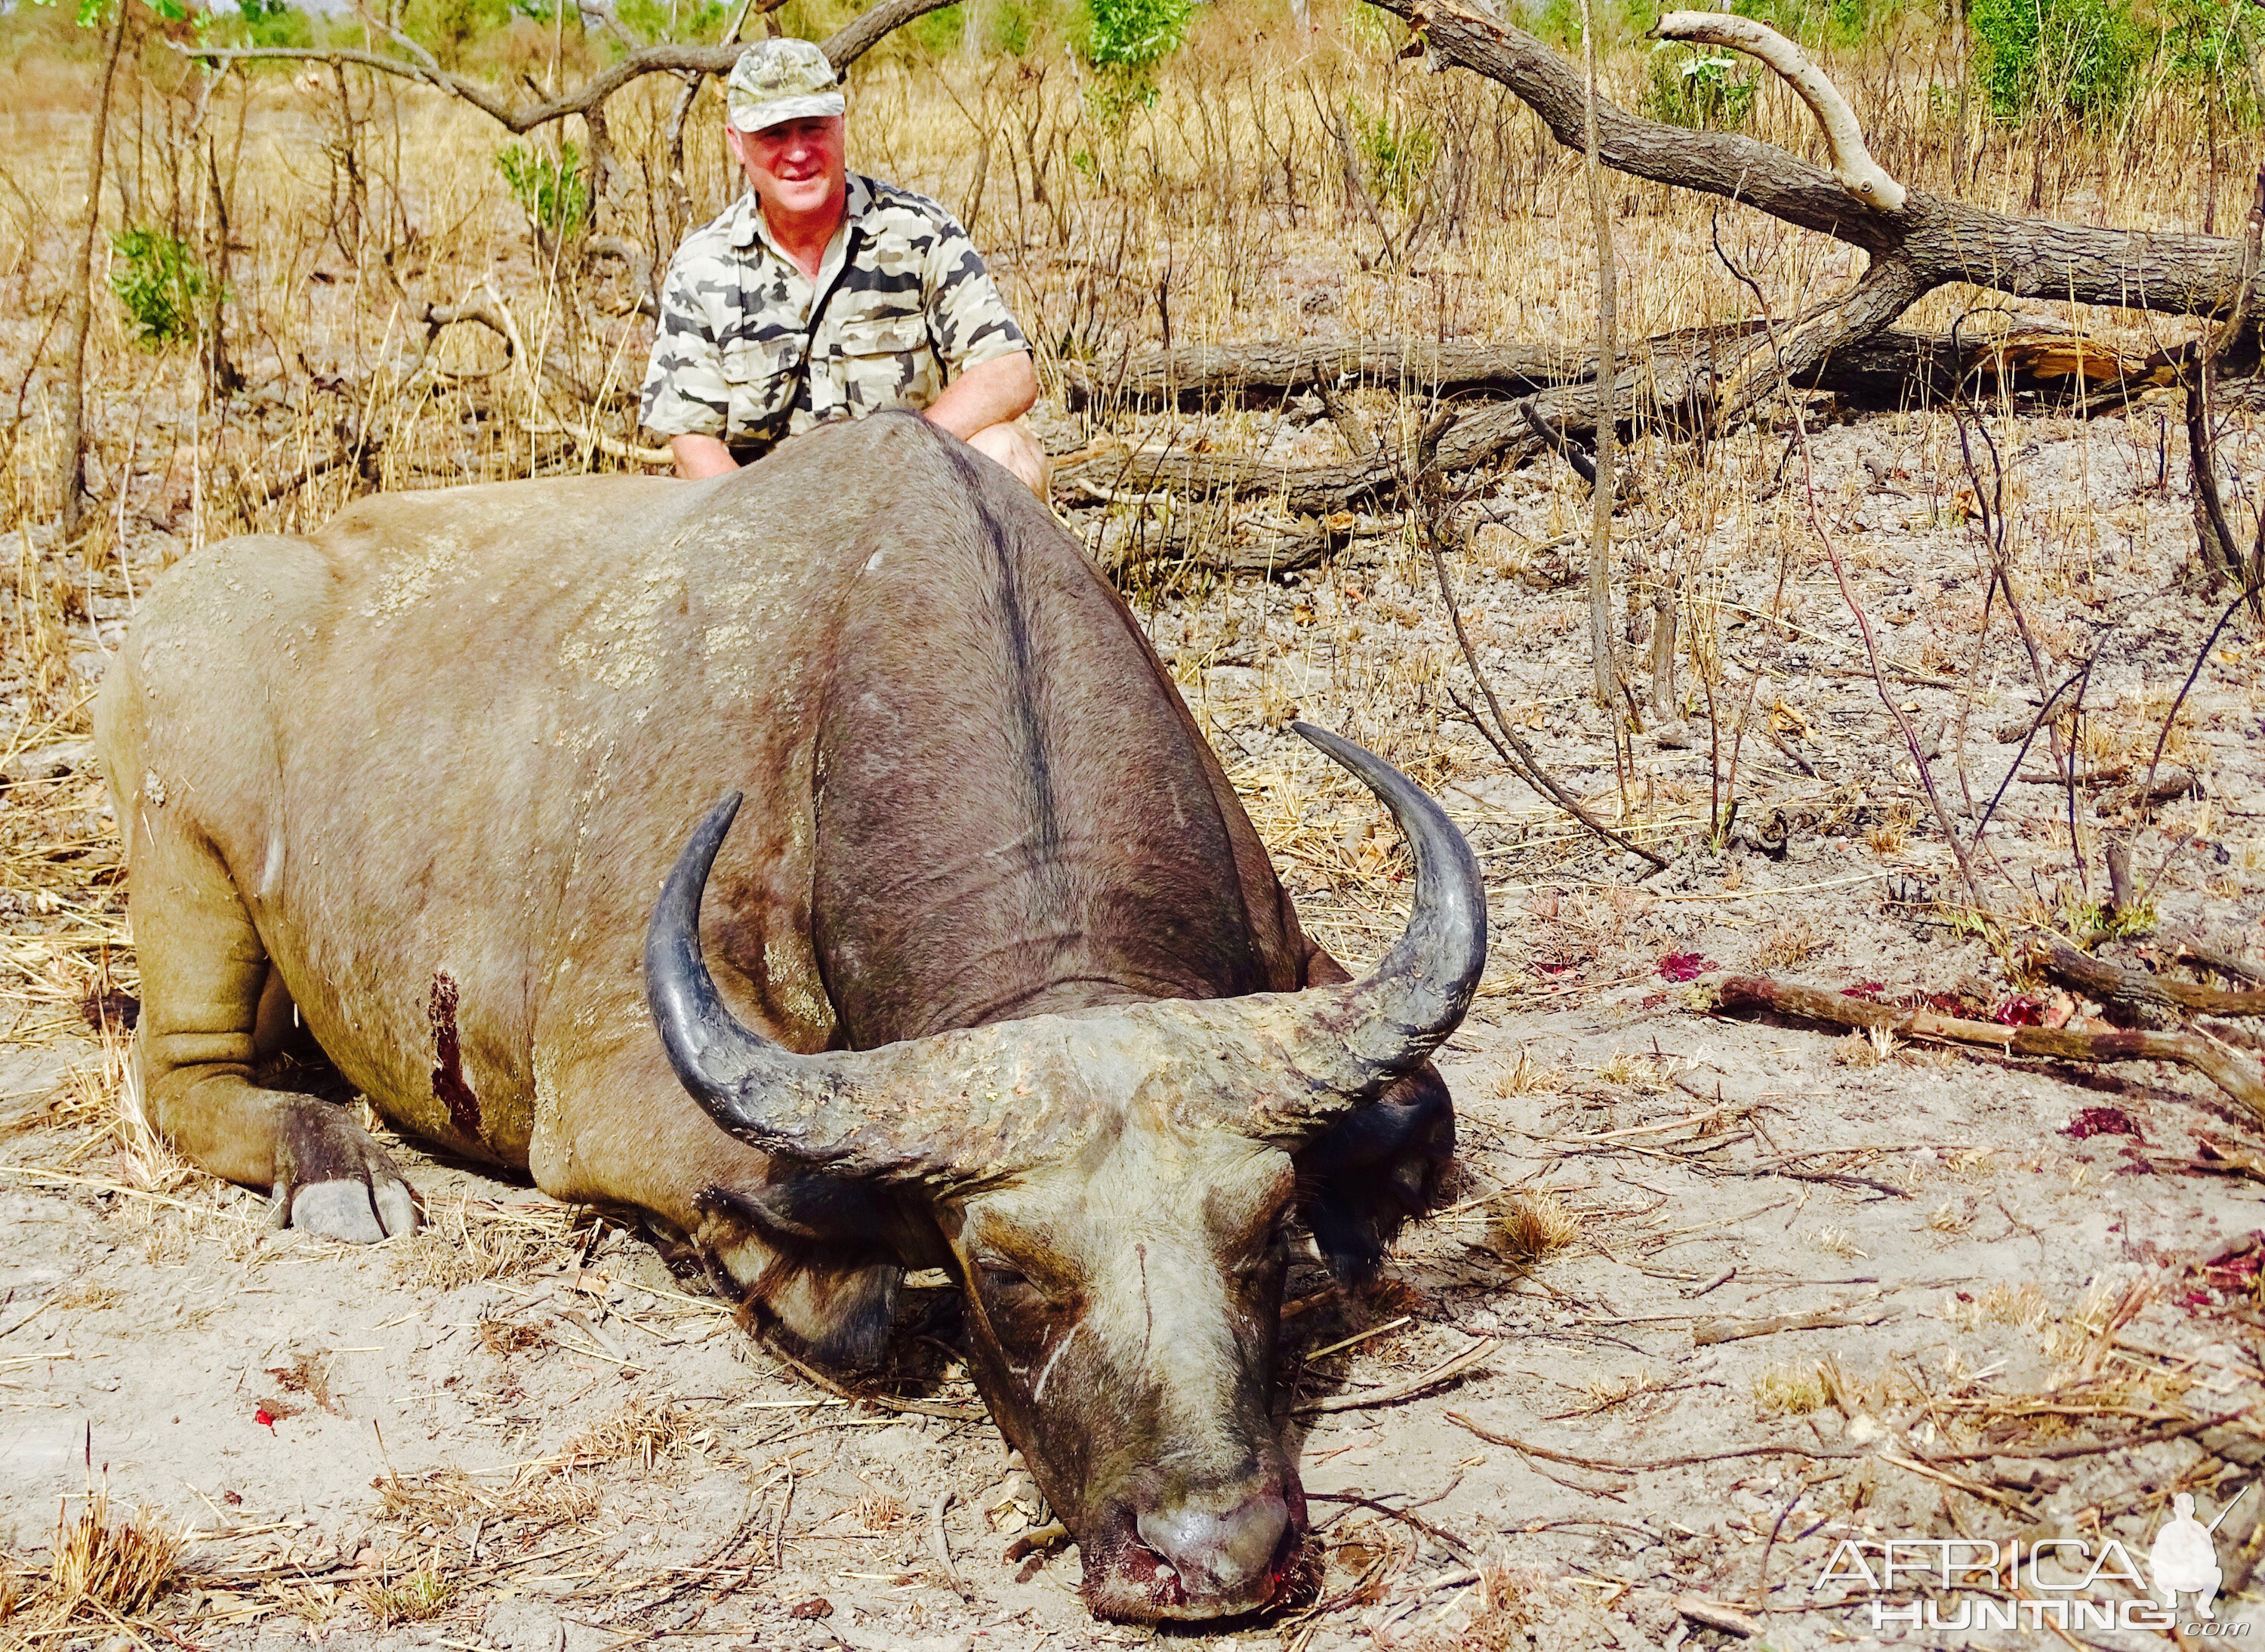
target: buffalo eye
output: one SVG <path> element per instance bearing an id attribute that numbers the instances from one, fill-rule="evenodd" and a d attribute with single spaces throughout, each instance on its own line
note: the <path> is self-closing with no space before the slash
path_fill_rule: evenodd
<path id="1" fill-rule="evenodd" d="M 984 1261 L 977 1263 L 985 1295 L 1006 1307 L 1024 1307 L 1042 1313 L 1053 1313 L 1061 1306 L 1055 1295 L 1033 1280 L 1021 1270 L 1009 1263 Z"/>

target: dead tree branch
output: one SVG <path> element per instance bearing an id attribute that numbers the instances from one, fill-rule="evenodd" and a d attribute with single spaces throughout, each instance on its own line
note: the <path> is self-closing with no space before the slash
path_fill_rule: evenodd
<path id="1" fill-rule="evenodd" d="M 84 493 L 84 452 L 85 355 L 91 319 L 92 258 L 101 222 L 106 135 L 112 89 L 126 39 L 129 7 L 125 0 L 117 0 L 90 144 L 86 222 L 76 253 L 75 278 L 69 287 L 67 353 L 64 360 L 62 448 L 58 476 L 62 535 L 67 542 L 79 532 Z"/>
<path id="2" fill-rule="evenodd" d="M 1910 189 L 1890 205 L 1897 186 L 1883 172 L 1869 179 L 1844 137 L 1837 151 L 1853 183 L 1767 143 L 1734 133 L 1698 131 L 1642 119 L 1607 103 L 1595 111 L 1601 162 L 1634 177 L 1736 200 L 1795 225 L 1828 235 L 1869 253 L 1872 266 L 1849 292 L 1796 319 L 1780 338 L 1780 357 L 1751 344 L 1730 369 L 1717 410 L 1735 410 L 1782 368 L 1794 376 L 1890 323 L 1917 298 L 1944 283 L 1963 282 L 2014 295 L 2183 314 L 2232 313 L 2240 287 L 2240 246 L 2227 237 L 2152 234 L 2019 218 Z M 1575 67 L 1525 31 L 1441 0 L 1377 0 L 1419 34 L 1439 62 L 1463 67 L 1503 84 L 1533 110 L 1562 146 L 1581 149 L 1585 104 L 1583 77 Z M 2242 299 L 2237 323 L 2255 314 L 2257 295 Z"/>
<path id="3" fill-rule="evenodd" d="M 2215 1015 L 2265 1015 L 2265 991 L 2234 991 L 2203 986 L 2123 966 L 2085 954 L 2058 940 L 2041 939 L 2032 943 L 2027 957 L 2031 966 L 2102 1001 L 2151 1005 Z"/>
<path id="4" fill-rule="evenodd" d="M 2127 1030 L 2093 1032 L 1971 1021 L 1921 1009 L 1912 1009 L 1762 977 L 1735 977 L 1723 979 L 1715 988 L 1715 1007 L 1725 1014 L 1766 1013 L 1870 1031 L 1875 1030 L 1913 1039 L 1993 1048 L 2007 1054 L 2087 1062 L 2143 1059 L 2173 1062 L 2202 1073 L 2265 1124 L 2265 1076 L 2256 1062 L 2196 1033 Z"/>
<path id="5" fill-rule="evenodd" d="M 2226 516 L 2218 472 L 2212 400 L 2217 364 L 2225 349 L 2243 329 L 2249 298 L 2258 273 L 2261 237 L 2265 237 L 2265 166 L 2260 167 L 2243 241 L 2238 287 L 2225 326 L 2208 328 L 2194 347 L 2194 369 L 2188 378 L 2185 416 L 2194 484 L 2194 511 L 2203 565 L 2219 579 L 2245 586 L 2254 614 L 2265 620 L 2265 595 L 2259 590 L 2265 575 L 2265 517 L 2261 517 L 2257 548 L 2246 557 Z"/>
<path id="6" fill-rule="evenodd" d="M 1065 360 L 1056 363 L 1066 404 L 1074 411 L 1116 400 L 1147 406 L 1278 400 L 1329 379 L 1337 386 L 1362 383 L 1446 395 L 1519 396 L 1593 381 L 1594 353 L 1511 341 L 1258 340 L 1147 351 L 1111 364 Z M 2184 370 L 2174 354 L 2130 357 L 2097 340 L 2058 329 L 2026 326 L 1999 335 L 1955 337 L 1890 325 L 1834 351 L 1789 377 L 1798 388 L 1830 391 L 1858 403 L 1896 410 L 1978 389 L 2029 396 L 2072 396 L 2103 409 L 2120 405 L 2142 390 L 2181 383 Z M 1703 370 L 1709 356 L 1759 331 L 1757 319 L 1658 335 L 1630 348 L 1631 363 L 1657 386 L 1683 382 Z"/>
<path id="7" fill-rule="evenodd" d="M 391 39 L 410 55 L 406 59 L 363 49 L 339 47 L 216 47 L 175 45 L 184 55 L 217 68 L 248 61 L 299 61 L 356 67 L 426 84 L 467 102 L 516 135 L 569 117 L 588 118 L 610 98 L 639 77 L 663 73 L 721 76 L 728 73 L 748 45 L 736 40 L 713 45 L 665 43 L 640 47 L 578 88 L 533 104 L 514 105 L 488 84 L 444 69 L 428 51 L 404 33 L 393 30 Z M 882 0 L 823 42 L 823 48 L 837 70 L 844 69 L 893 30 L 952 0 Z"/>
<path id="8" fill-rule="evenodd" d="M 1680 11 L 1662 15 L 1651 33 L 1654 37 L 1724 47 L 1752 55 L 1781 76 L 1812 111 L 1827 140 L 1834 178 L 1848 193 L 1865 206 L 1895 211 L 1905 206 L 1908 193 L 1870 155 L 1854 111 L 1834 84 L 1809 62 L 1792 41 L 1756 19 L 1729 13 Z"/>

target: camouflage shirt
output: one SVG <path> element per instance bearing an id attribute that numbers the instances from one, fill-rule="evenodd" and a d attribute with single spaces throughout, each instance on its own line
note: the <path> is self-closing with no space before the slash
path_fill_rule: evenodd
<path id="1" fill-rule="evenodd" d="M 642 423 L 660 435 L 703 434 L 725 439 L 743 459 L 818 423 L 893 407 L 925 409 L 938 397 L 948 377 L 1028 346 L 965 230 L 936 202 L 853 172 L 848 178 L 844 220 L 813 281 L 773 240 L 752 191 L 683 242 L 669 267 L 641 404 Z M 810 309 L 839 276 L 839 283 L 810 338 Z M 807 343 L 810 371 L 799 372 Z"/>

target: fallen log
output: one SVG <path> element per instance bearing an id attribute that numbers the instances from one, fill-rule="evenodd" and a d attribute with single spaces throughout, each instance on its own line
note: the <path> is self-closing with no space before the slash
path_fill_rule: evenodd
<path id="1" fill-rule="evenodd" d="M 2193 935 L 2168 937 L 2175 950 L 2174 961 L 2197 964 L 2229 979 L 2248 980 L 2265 986 L 2265 965 L 2211 945 Z"/>
<path id="2" fill-rule="evenodd" d="M 2265 1073 L 2257 1063 L 2195 1033 L 2127 1030 L 2096 1032 L 1977 1022 L 1838 993 L 1765 977 L 1732 977 L 1722 979 L 1714 989 L 1714 1007 L 1722 1014 L 1768 1013 L 1865 1030 L 1883 1030 L 1910 1039 L 1992 1048 L 2008 1054 L 2094 1063 L 2136 1059 L 2169 1061 L 2202 1073 L 2265 1124 Z"/>
<path id="3" fill-rule="evenodd" d="M 1240 344 L 1189 346 L 1142 353 L 1115 366 L 1065 360 L 1059 364 L 1066 398 L 1074 409 L 1110 398 L 1144 403 L 1234 399 L 1256 392 L 1293 392 L 1322 379 L 1336 384 L 1366 383 L 1401 386 L 1419 391 L 1495 389 L 1514 395 L 1594 377 L 1594 355 L 1514 342 L 1409 342 L 1379 339 L 1332 341 L 1261 339 Z"/>
<path id="4" fill-rule="evenodd" d="M 1066 404 L 1075 410 L 1113 400 L 1151 406 L 1277 399 L 1317 383 L 1378 385 L 1417 394 L 1519 396 L 1594 378 L 1593 352 L 1551 349 L 1522 342 L 1258 339 L 1245 343 L 1147 351 L 1114 364 L 1063 360 L 1057 363 Z M 1961 392 L 2069 397 L 2088 406 L 2116 407 L 2143 389 L 2177 382 L 2178 365 L 2167 353 L 2133 359 L 2093 338 L 2058 329 L 2021 328 L 1999 334 L 1959 338 L 1892 326 L 1834 352 L 1795 378 L 1798 388 L 1830 391 L 1864 407 L 1893 409 L 1939 402 Z M 1742 351 L 1764 324 L 1749 320 L 1654 337 L 1633 354 L 1657 379 L 1683 380 L 1726 344 Z"/>
<path id="5" fill-rule="evenodd" d="M 1720 13 L 1668 13 L 1654 32 L 1666 38 L 1708 38 L 1755 55 L 1794 84 L 1817 112 L 1833 154 L 1831 171 L 1740 133 L 1700 131 L 1642 118 L 1599 98 L 1594 114 L 1602 164 L 1633 177 L 1715 195 L 1863 249 L 1871 262 L 1854 286 L 1773 328 L 1701 386 L 1717 421 L 1734 418 L 1781 382 L 1802 376 L 1886 328 L 1926 292 L 1955 281 L 2028 299 L 2213 316 L 2231 310 L 2240 290 L 2240 245 L 2230 237 L 2143 232 L 2014 217 L 1903 186 L 1873 164 L 1843 101 L 1836 116 L 1815 94 L 1823 76 L 1801 62 L 1796 48 L 1766 31 L 1727 25 Z M 1376 0 L 1407 23 L 1437 65 L 1463 67 L 1501 84 L 1533 109 L 1561 145 L 1582 149 L 1587 90 L 1576 67 L 1524 30 L 1448 0 Z M 2245 326 L 2265 305 L 2265 291 L 2253 289 L 2241 300 Z"/>
<path id="6" fill-rule="evenodd" d="M 1333 465 L 1308 466 L 1267 462 L 1249 459 L 1150 450 L 1077 457 L 1056 465 L 1053 491 L 1074 498 L 1087 489 L 1104 489 L 1111 495 L 1166 493 L 1183 499 L 1246 495 L 1272 495 L 1293 513 L 1324 516 L 1361 499 L 1397 487 L 1397 476 L 1390 458 L 1380 454 Z M 1488 407 L 1460 421 L 1441 440 L 1438 462 L 1449 470 L 1469 469 L 1520 450 L 1538 450 L 1539 444 L 1514 403 Z M 1584 399 L 1593 399 L 1592 387 L 1576 387 Z"/>
<path id="7" fill-rule="evenodd" d="M 2234 991 L 2199 985 L 2126 967 L 2087 955 L 2058 940 L 2043 939 L 2031 943 L 2025 957 L 2031 966 L 2101 1001 L 2161 1006 L 2214 1015 L 2265 1015 L 2265 991 Z"/>

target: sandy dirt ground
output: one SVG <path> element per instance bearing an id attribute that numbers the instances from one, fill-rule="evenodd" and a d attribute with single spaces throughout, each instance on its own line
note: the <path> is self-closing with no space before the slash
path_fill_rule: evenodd
<path id="1" fill-rule="evenodd" d="M 2265 1634 L 2258 1588 L 2261 1351 L 2258 1121 L 2197 1073 L 2161 1064 L 2048 1064 L 1708 1012 L 1706 983 L 1730 969 L 2012 1021 L 2093 1022 L 2104 1008 L 2011 970 L 2015 933 L 1970 913 L 1828 571 L 1804 548 L 1791 576 L 1758 506 L 1721 528 L 1719 615 L 1745 708 L 1639 738 L 1623 757 L 1664 874 L 1592 848 L 1484 753 L 1444 698 L 1392 678 L 1391 661 L 1449 646 L 1425 563 L 1387 554 L 1299 581 L 1151 593 L 1142 615 L 1210 729 L 1317 932 L 1357 961 L 1396 924 L 1406 887 L 1381 817 L 1282 727 L 1291 709 L 1379 745 L 1444 792 L 1489 869 L 1497 944 L 1482 997 L 1440 1059 L 1460 1110 L 1460 1160 L 1444 1205 L 1364 1294 L 1294 1270 L 1282 1407 L 1328 1563 L 1318 1599 L 1267 1621 L 1163 1637 L 1214 1648 L 1815 1647 L 1840 1643 L 2135 1646 Z M 418 1236 L 361 1249 L 268 1230 L 263 1199 L 193 1174 L 117 1112 L 121 1045 L 86 936 L 117 922 L 116 878 L 91 874 L 68 899 L 11 894 L 15 1025 L 0 1056 L 0 1525 L 2 1641 L 43 1647 L 613 1648 L 637 1644 L 1022 1651 L 1155 1639 L 1085 1614 L 1074 1551 L 1016 1550 L 1045 1513 L 963 1378 L 949 1282 L 914 1281 L 889 1405 L 834 1394 L 754 1343 L 664 1244 L 403 1144 L 429 1219 Z M 2094 719 L 2145 760 L 2188 667 L 2203 661 L 2170 745 L 2195 788 L 2144 819 L 2104 794 L 2079 799 L 2091 880 L 2111 829 L 2134 844 L 2152 921 L 2102 950 L 2167 969 L 2174 934 L 2265 954 L 2259 643 L 2196 580 L 2178 467 L 2157 472 L 2152 417 L 2006 422 L 2032 619 L 2051 659 L 2096 657 Z M 1985 588 L 1944 418 L 1832 423 L 1813 433 L 1818 487 L 1963 833 L 2014 764 L 2039 701 L 1999 618 L 1987 673 L 1965 672 Z M 1586 645 L 1547 557 L 1578 495 L 1539 469 L 1508 478 L 1464 580 L 1484 663 L 1548 763 L 1592 802 L 1616 788 L 1608 724 L 1568 691 Z M 181 1584 L 127 1620 L 33 1611 L 93 1483 L 146 1534 L 187 1533 Z M 9 757 L 13 841 L 102 867 L 116 858 L 88 753 L 68 740 Z M 2060 788 L 2014 782 L 1992 827 L 1999 910 L 2081 914 Z M 2225 1592 L 2207 1622 L 2182 1598 L 2174 1630 L 2104 1628 L 2050 1605 L 2133 1601 L 2154 1539 L 2182 1491 L 2207 1525 Z M 1924 1565 L 1875 1592 L 1883 1544 L 2065 1540 L 2041 1570 L 1931 1578 Z M 1741 825 L 1705 842 L 1710 763 L 1746 724 Z M 2072 557 L 2048 518 L 2078 506 L 2116 528 Z M 1730 473 L 1765 478 L 1786 436 L 1759 428 Z M 2014 1613 L 2014 1631 L 1936 1628 L 1978 1610 Z M 1091 543 L 1127 528 L 1099 510 L 1074 519 Z"/>

